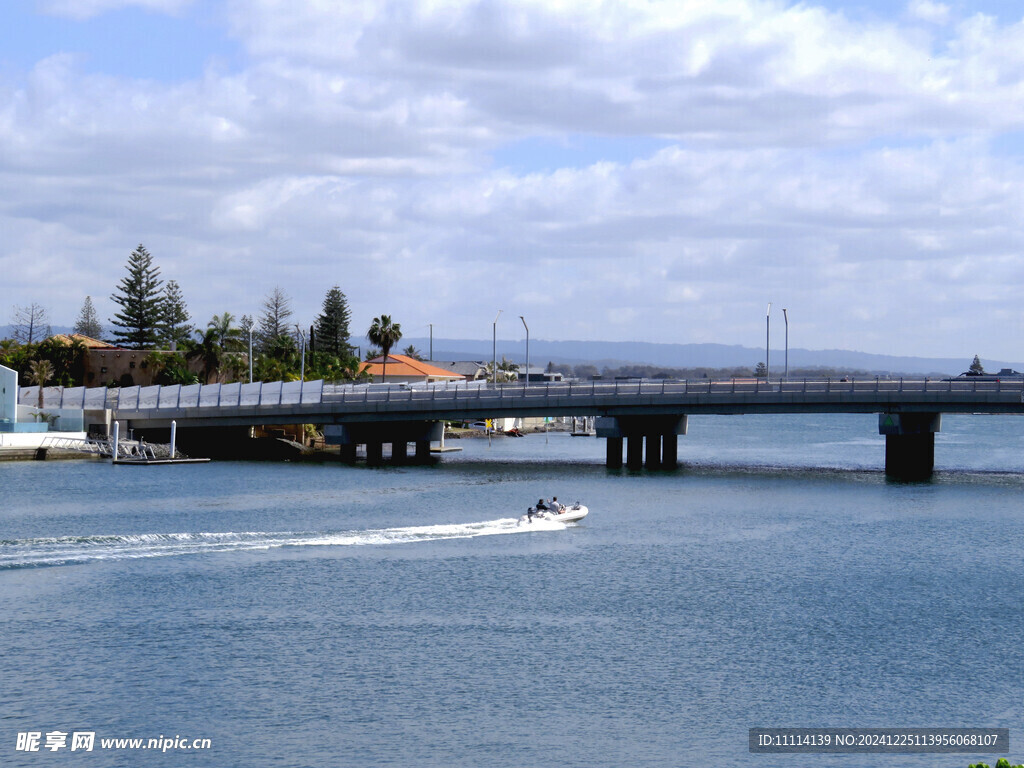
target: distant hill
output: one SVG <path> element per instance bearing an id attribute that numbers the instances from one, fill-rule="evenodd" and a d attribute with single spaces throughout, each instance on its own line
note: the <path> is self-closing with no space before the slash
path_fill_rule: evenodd
<path id="1" fill-rule="evenodd" d="M 718 344 L 662 344 L 645 342 L 551 341 L 531 339 L 530 346 L 531 365 L 543 366 L 549 362 L 571 365 L 592 364 L 599 368 L 614 368 L 632 364 L 659 366 L 670 368 L 753 368 L 764 359 L 764 349 Z M 813 350 L 790 348 L 789 353 L 790 368 L 823 368 L 868 371 L 874 374 L 956 375 L 967 370 L 973 356 L 961 358 L 939 358 L 892 356 L 847 350 Z M 434 360 L 491 360 L 492 341 L 434 338 Z M 525 343 L 521 340 L 498 340 L 498 356 L 522 363 L 525 357 Z M 982 363 L 988 372 L 996 372 L 1002 368 L 1024 369 L 1024 363 L 983 359 Z M 428 338 L 404 337 L 400 343 L 401 349 L 412 344 L 426 356 L 430 342 Z M 785 351 L 772 349 L 771 366 L 773 372 L 781 371 Z M 11 338 L 13 326 L 0 326 L 0 338 Z M 53 333 L 70 333 L 71 327 L 52 326 Z"/>
<path id="2" fill-rule="evenodd" d="M 14 326 L 10 325 L 3 326 L 0 326 L 0 339 L 5 339 L 12 338 L 14 333 Z M 62 326 L 53 325 L 49 327 L 51 332 L 53 334 L 71 333 L 73 331 L 73 327 L 69 326 Z"/>
<path id="3" fill-rule="evenodd" d="M 753 367 L 764 358 L 764 350 L 736 345 L 708 344 L 663 344 L 642 342 L 546 341 L 530 339 L 531 365 L 544 365 L 548 362 L 571 365 L 592 364 L 598 367 L 616 367 L 628 364 L 642 364 L 678 368 L 706 367 L 710 368 Z M 811 350 L 790 348 L 789 353 L 790 369 L 815 367 L 869 371 L 875 374 L 955 375 L 966 371 L 973 357 L 943 358 L 892 356 L 845 350 Z M 444 339 L 434 338 L 434 360 L 490 360 L 492 355 L 491 341 Z M 498 340 L 498 356 L 524 363 L 526 344 L 522 341 Z M 981 360 L 987 371 L 995 372 L 1002 368 L 1024 369 L 1024 362 Z M 426 356 L 430 341 L 426 338 L 402 338 L 401 346 L 413 345 Z M 784 349 L 771 351 L 771 367 L 774 372 L 782 369 Z"/>

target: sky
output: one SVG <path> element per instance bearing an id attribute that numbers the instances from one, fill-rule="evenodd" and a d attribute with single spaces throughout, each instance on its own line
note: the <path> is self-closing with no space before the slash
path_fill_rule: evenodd
<path id="1" fill-rule="evenodd" d="M 310 324 L 334 284 L 349 298 L 353 335 L 362 337 L 376 315 L 389 314 L 410 337 L 480 339 L 504 339 L 524 339 L 523 316 L 534 339 L 763 345 L 770 302 L 773 347 L 781 347 L 786 307 L 791 347 L 1002 360 L 1024 360 L 1024 10 L 1010 13 L 1006 2 L 790 2 L 761 0 L 86 0 L 0 0 L 0 325 L 21 305 L 41 304 L 54 325 L 72 325 L 89 294 L 105 326 L 116 308 L 110 299 L 135 245 L 152 252 L 163 278 L 177 280 L 197 326 L 219 313 L 259 315 L 262 300 L 277 287 L 291 298 L 296 322 Z"/>

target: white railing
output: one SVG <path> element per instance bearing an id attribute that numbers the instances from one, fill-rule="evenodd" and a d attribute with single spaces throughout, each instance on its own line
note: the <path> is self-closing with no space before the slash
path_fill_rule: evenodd
<path id="1" fill-rule="evenodd" d="M 113 449 L 113 437 L 99 439 L 91 438 L 84 439 L 50 435 L 44 438 L 39 447 L 50 449 L 71 451 L 107 457 L 111 456 Z M 167 458 L 170 454 L 169 445 L 147 443 L 143 441 L 123 439 L 118 441 L 117 450 L 117 458 L 146 458 L 150 459 Z M 181 453 L 176 451 L 176 456 Z"/>
<path id="2" fill-rule="evenodd" d="M 76 438 L 48 435 L 40 443 L 39 447 L 58 450 L 66 450 L 98 455 L 109 452 L 109 441 L 105 440 L 101 441 L 89 438 Z"/>
<path id="3" fill-rule="evenodd" d="M 583 383 L 503 384 L 497 386 L 473 387 L 437 385 L 426 388 L 401 386 L 351 386 L 334 388 L 325 386 L 322 401 L 329 403 L 407 402 L 445 400 L 457 401 L 490 400 L 526 400 L 581 397 L 624 396 L 705 395 L 821 394 L 830 395 L 848 394 L 956 393 L 1024 393 L 1024 381 L 978 381 L 939 379 L 910 380 L 873 378 L 862 380 L 827 380 L 771 381 L 739 379 L 711 381 L 665 380 L 658 382 L 647 380 L 606 382 L 596 381 Z"/>
<path id="4" fill-rule="evenodd" d="M 43 391 L 44 408 L 99 410 L 138 410 L 254 406 L 270 406 L 320 403 L 324 384 L 320 380 L 303 382 L 282 382 L 243 384 L 180 385 L 114 388 L 58 387 L 45 387 Z M 19 404 L 38 406 L 39 388 L 34 386 L 19 388 Z"/>
<path id="5" fill-rule="evenodd" d="M 578 397 L 679 396 L 711 396 L 792 395 L 794 402 L 807 395 L 879 395 L 959 393 L 963 395 L 993 393 L 1020 393 L 1024 398 L 1024 380 L 925 379 L 921 380 L 872 378 L 863 380 L 805 379 L 793 381 L 742 379 L 720 380 L 643 380 L 539 383 L 490 385 L 483 382 L 369 384 L 328 385 L 321 381 L 138 387 L 120 389 L 47 387 L 44 391 L 44 407 L 147 411 L 189 408 L 224 408 L 330 404 L 405 403 L 442 401 L 461 402 L 486 401 L 508 404 Z M 24 387 L 19 391 L 19 402 L 27 405 L 38 403 L 38 387 Z"/>

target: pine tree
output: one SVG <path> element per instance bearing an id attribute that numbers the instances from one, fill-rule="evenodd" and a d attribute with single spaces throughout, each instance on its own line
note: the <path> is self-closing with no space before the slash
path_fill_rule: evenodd
<path id="1" fill-rule="evenodd" d="M 74 333 L 83 335 L 95 339 L 99 339 L 102 334 L 102 328 L 90 296 L 87 295 L 84 302 L 79 316 L 73 328 Z"/>
<path id="2" fill-rule="evenodd" d="M 345 357 L 351 354 L 349 325 L 350 321 L 350 313 L 345 295 L 341 292 L 339 287 L 336 285 L 327 292 L 323 303 L 322 312 L 316 321 L 315 328 L 316 350 L 337 357 Z"/>
<path id="3" fill-rule="evenodd" d="M 122 312 L 116 313 L 109 323 L 117 328 L 111 333 L 114 341 L 132 348 L 140 349 L 155 346 L 159 340 L 159 331 L 162 318 L 162 300 L 160 290 L 163 281 L 159 279 L 159 268 L 154 266 L 151 255 L 141 243 L 130 255 L 126 267 L 128 274 L 119 283 L 118 291 L 110 298 L 122 308 Z"/>
<path id="4" fill-rule="evenodd" d="M 165 344 L 177 346 L 191 338 L 193 330 L 192 325 L 187 321 L 191 319 L 178 283 L 174 280 L 169 280 L 164 289 L 160 309 L 160 333 L 161 339 Z"/>
<path id="5" fill-rule="evenodd" d="M 975 355 L 968 371 L 968 375 L 984 375 L 985 371 L 983 365 L 980 360 L 978 355 Z"/>
<path id="6" fill-rule="evenodd" d="M 281 335 L 288 335 L 288 320 L 292 315 L 290 298 L 279 288 L 275 288 L 263 301 L 263 312 L 260 317 L 258 329 L 256 335 L 259 342 L 260 351 L 266 355 Z"/>

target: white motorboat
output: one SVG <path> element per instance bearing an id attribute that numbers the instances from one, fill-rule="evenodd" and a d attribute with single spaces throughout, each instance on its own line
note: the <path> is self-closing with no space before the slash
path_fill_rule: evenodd
<path id="1" fill-rule="evenodd" d="M 518 522 L 520 526 L 537 521 L 552 521 L 564 523 L 572 523 L 577 522 L 586 517 L 589 511 L 587 507 L 577 502 L 571 506 L 564 506 L 560 512 L 555 512 L 551 510 L 543 510 L 537 511 L 534 507 L 530 507 L 528 513 L 520 517 Z"/>

